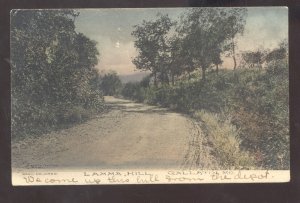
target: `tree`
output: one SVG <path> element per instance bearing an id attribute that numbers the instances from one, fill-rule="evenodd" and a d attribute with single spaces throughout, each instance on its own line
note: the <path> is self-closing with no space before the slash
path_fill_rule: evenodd
<path id="1" fill-rule="evenodd" d="M 262 68 L 262 65 L 264 61 L 265 55 L 264 51 L 260 50 L 255 50 L 257 51 L 250 51 L 242 53 L 242 59 L 244 62 L 247 67 L 248 65 L 248 68 L 252 68 L 257 67 L 260 69 Z"/>
<path id="2" fill-rule="evenodd" d="M 122 85 L 121 81 L 116 72 L 110 72 L 106 74 L 101 78 L 101 89 L 104 93 L 104 95 L 107 95 L 112 96 L 118 94 L 120 92 Z"/>
<path id="3" fill-rule="evenodd" d="M 219 69 L 219 65 L 223 63 L 223 60 L 222 62 L 220 54 L 217 54 L 221 52 L 221 50 L 215 50 L 216 54 L 212 54 L 213 58 L 212 56 L 212 62 L 216 67 L 216 72 L 218 75 Z"/>
<path id="4" fill-rule="evenodd" d="M 224 47 L 224 50 L 228 52 L 228 56 L 232 56 L 234 64 L 233 70 L 234 69 L 235 70 L 237 66 L 236 57 L 236 42 L 235 38 L 239 35 L 243 35 L 245 23 L 246 23 L 247 9 L 245 8 L 227 8 L 227 9 L 221 12 L 221 14 L 225 20 L 224 21 L 225 24 L 223 32 L 227 34 L 228 35 L 227 42 Z"/>
<path id="5" fill-rule="evenodd" d="M 186 69 L 187 71 L 189 70 L 185 65 L 188 60 L 187 60 L 182 46 L 183 46 L 181 39 L 177 36 L 175 35 L 170 38 L 168 43 L 169 45 L 170 56 L 169 60 L 170 60 L 169 64 L 169 68 L 168 68 L 170 72 L 172 84 L 173 86 L 175 83 L 175 77 L 181 75 Z"/>
<path id="6" fill-rule="evenodd" d="M 168 50 L 167 39 L 166 41 L 167 35 L 173 24 L 168 16 L 169 15 L 164 15 L 158 14 L 157 17 L 159 18 L 154 21 L 143 21 L 142 25 L 138 25 L 134 26 L 135 30 L 131 33 L 135 38 L 134 45 L 138 51 L 138 56 L 133 59 L 133 63 L 135 64 L 137 69 L 146 70 L 150 70 L 154 78 L 154 83 L 156 87 L 157 85 L 158 76 L 164 83 L 169 83 L 168 72 L 166 68 L 168 64 L 168 58 L 169 56 L 167 50 Z"/>
<path id="7" fill-rule="evenodd" d="M 177 29 L 181 38 L 182 36 L 184 49 L 188 52 L 186 59 L 186 63 L 194 65 L 193 69 L 196 69 L 197 66 L 201 68 L 202 72 L 202 79 L 206 79 L 206 70 L 214 63 L 220 64 L 220 55 L 222 51 L 222 47 L 225 41 L 228 40 L 229 36 L 224 30 L 227 30 L 228 22 L 227 24 L 228 18 L 223 18 L 222 14 L 224 13 L 222 9 L 214 8 L 195 8 L 191 9 L 182 16 L 181 26 Z"/>
<path id="8" fill-rule="evenodd" d="M 288 41 L 284 40 L 281 42 L 280 43 L 278 48 L 276 48 L 267 54 L 265 58 L 266 62 L 270 62 L 272 61 L 285 59 L 288 55 L 288 47 L 287 42 Z"/>
<path id="9" fill-rule="evenodd" d="M 151 79 L 150 75 L 146 75 L 148 76 L 143 77 L 139 84 L 140 84 L 140 86 L 144 88 L 148 88 L 150 85 L 150 79 Z"/>
<path id="10" fill-rule="evenodd" d="M 70 43 L 70 39 L 75 36 L 73 21 L 71 19 L 76 13 L 66 12 L 57 13 L 48 11 L 44 12 L 40 11 L 16 11 L 12 13 L 12 26 L 11 30 L 12 63 L 13 68 L 12 77 L 12 81 L 15 91 L 19 91 L 29 94 L 40 95 L 37 97 L 31 97 L 36 102 L 41 102 L 47 99 L 48 94 L 44 94 L 44 87 L 49 84 L 48 80 L 49 74 L 58 73 L 52 70 L 52 62 L 55 62 L 54 68 L 58 66 L 58 61 L 55 61 L 56 51 L 61 47 L 68 46 Z M 60 55 L 61 59 L 64 55 L 67 61 L 71 56 L 61 51 Z M 16 96 L 22 93 L 18 92 Z M 47 91 L 50 88 L 46 88 Z"/>
<path id="11" fill-rule="evenodd" d="M 98 62 L 97 56 L 99 55 L 95 42 L 89 39 L 82 34 L 76 33 L 74 21 L 79 14 L 73 10 L 63 10 L 59 11 L 51 10 L 16 10 L 11 12 L 11 55 L 12 73 L 11 77 L 12 83 L 12 125 L 14 130 L 21 129 L 34 130 L 39 125 L 43 125 L 47 124 L 56 125 L 60 123 L 60 119 L 64 113 L 73 106 L 84 108 L 97 108 L 102 106 L 102 95 L 98 92 L 92 91 L 91 81 L 96 75 L 93 68 Z"/>

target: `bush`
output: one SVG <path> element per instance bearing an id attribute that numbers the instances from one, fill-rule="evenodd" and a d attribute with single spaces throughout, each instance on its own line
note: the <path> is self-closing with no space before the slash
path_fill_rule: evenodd
<path id="1" fill-rule="evenodd" d="M 85 109 L 79 106 L 75 106 L 70 108 L 64 111 L 61 117 L 61 122 L 68 123 L 80 122 L 85 120 L 89 118 L 90 117 L 90 113 Z"/>
<path id="2" fill-rule="evenodd" d="M 144 88 L 140 87 L 138 83 L 128 83 L 126 84 L 125 84 L 121 92 L 122 95 L 126 98 L 131 99 L 135 101 L 142 102 L 145 100 L 146 93 L 145 92 L 146 90 Z"/>
<path id="3" fill-rule="evenodd" d="M 276 169 L 289 169 L 289 137 L 288 84 L 288 71 L 287 64 L 283 61 L 277 61 L 274 63 L 269 63 L 265 72 L 251 72 L 247 71 L 240 75 L 240 80 L 238 86 L 234 89 L 233 106 L 232 105 L 233 123 L 241 129 L 240 136 L 242 139 L 242 146 L 250 151 L 255 155 L 259 165 L 265 168 Z"/>
<path id="4" fill-rule="evenodd" d="M 122 84 L 120 79 L 116 72 L 110 72 L 106 74 L 101 78 L 100 85 L 100 89 L 103 91 L 104 95 L 108 95 L 111 96 L 115 95 L 119 95 L 121 90 Z"/>

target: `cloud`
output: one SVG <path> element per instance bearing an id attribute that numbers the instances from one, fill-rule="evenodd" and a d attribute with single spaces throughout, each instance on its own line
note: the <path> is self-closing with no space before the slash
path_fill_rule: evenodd
<path id="1" fill-rule="evenodd" d="M 288 38 L 288 16 L 287 9 L 283 7 L 277 8 L 267 7 L 269 8 L 248 8 L 248 17 L 246 22 L 245 31 L 243 36 L 239 38 L 238 42 L 238 46 L 240 50 L 251 50 L 256 49 L 262 47 L 271 49 L 276 47 L 280 41 Z"/>
<path id="2" fill-rule="evenodd" d="M 101 57 L 96 69 L 103 70 L 107 70 L 111 69 L 122 75 L 136 72 L 135 71 L 135 66 L 131 63 L 132 59 L 137 53 L 134 47 L 133 40 L 134 40 L 131 34 L 134 25 L 141 24 L 143 20 L 150 20 L 155 19 L 157 12 L 164 14 L 168 14 L 172 19 L 177 19 L 186 8 L 153 8 L 151 9 L 79 9 L 80 14 L 75 23 L 77 31 L 83 33 L 90 38 L 98 42 L 97 47 L 99 49 Z M 288 37 L 288 12 L 286 8 L 282 7 L 255 7 L 251 8 L 248 8 L 248 16 L 246 22 L 244 35 L 237 39 L 237 51 L 241 51 L 254 50 L 258 48 L 269 48 L 271 49 L 277 46 L 279 42 Z M 224 60 L 223 67 L 232 67 L 232 59 L 228 58 Z"/>
<path id="3" fill-rule="evenodd" d="M 114 43 L 110 40 L 106 40 L 106 43 L 102 43 L 102 47 L 97 48 L 101 51 L 101 56 L 99 64 L 97 65 L 97 69 L 102 70 L 113 70 L 120 74 L 129 74 L 135 72 L 135 67 L 133 63 L 132 65 L 132 57 L 136 56 L 136 51 L 134 47 L 133 42 L 126 43 L 118 42 Z"/>

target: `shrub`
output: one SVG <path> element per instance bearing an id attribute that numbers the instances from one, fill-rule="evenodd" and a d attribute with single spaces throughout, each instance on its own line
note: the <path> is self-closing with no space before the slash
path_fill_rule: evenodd
<path id="1" fill-rule="evenodd" d="M 240 75 L 240 80 L 238 85 L 234 90 L 234 95 L 233 100 L 235 105 L 232 109 L 233 119 L 233 123 L 241 129 L 240 135 L 242 140 L 242 145 L 254 154 L 255 154 L 259 165 L 265 168 L 276 169 L 289 169 L 289 127 L 288 94 L 288 72 L 287 63 L 281 60 L 268 64 L 266 71 L 254 72 L 247 71 Z"/>
<path id="2" fill-rule="evenodd" d="M 122 85 L 121 81 L 119 77 L 116 72 L 110 72 L 106 74 L 100 79 L 100 87 L 104 94 L 105 95 L 113 96 L 114 95 L 118 95 L 120 92 Z"/>
<path id="3" fill-rule="evenodd" d="M 146 98 L 146 89 L 141 87 L 138 83 L 126 83 L 123 88 L 121 92 L 122 95 L 126 98 L 134 100 L 139 102 L 143 102 Z"/>

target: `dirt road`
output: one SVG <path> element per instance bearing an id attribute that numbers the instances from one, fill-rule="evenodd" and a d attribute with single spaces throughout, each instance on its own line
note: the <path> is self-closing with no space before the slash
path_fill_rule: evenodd
<path id="1" fill-rule="evenodd" d="M 44 135 L 39 138 L 27 138 L 21 141 L 12 143 L 12 168 L 101 168 L 111 169 L 116 168 L 120 169 L 125 168 L 150 168 L 154 169 L 175 168 L 189 168 L 210 169 L 215 168 L 214 160 L 210 153 L 204 136 L 199 126 L 199 124 L 186 116 L 158 107 L 135 103 L 131 101 L 112 97 L 104 97 L 110 111 L 86 122 L 67 129 L 54 132 Z"/>

